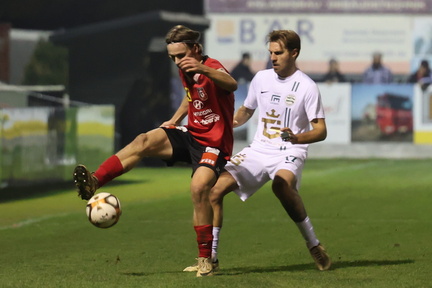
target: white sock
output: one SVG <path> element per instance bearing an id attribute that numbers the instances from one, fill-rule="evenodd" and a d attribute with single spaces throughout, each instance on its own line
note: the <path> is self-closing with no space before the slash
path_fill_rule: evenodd
<path id="1" fill-rule="evenodd" d="M 316 236 L 311 222 L 309 218 L 310 217 L 307 217 L 301 222 L 296 223 L 296 224 L 300 231 L 303 237 L 306 241 L 306 244 L 309 250 L 310 249 L 316 246 L 320 243 Z"/>
<path id="2" fill-rule="evenodd" d="M 218 258 L 217 257 L 217 252 L 219 239 L 219 235 L 220 233 L 221 227 L 213 227 L 212 234 L 213 234 L 212 251 L 212 257 L 213 262 L 216 262 Z"/>

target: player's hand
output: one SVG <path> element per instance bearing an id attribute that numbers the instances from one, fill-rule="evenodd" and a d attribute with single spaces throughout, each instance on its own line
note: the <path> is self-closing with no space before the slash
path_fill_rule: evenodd
<path id="1" fill-rule="evenodd" d="M 297 144 L 298 142 L 298 137 L 294 134 L 290 128 L 282 128 L 281 131 L 282 132 L 281 135 L 282 140 L 286 142 L 291 142 L 293 144 Z"/>
<path id="2" fill-rule="evenodd" d="M 178 124 L 173 121 L 169 120 L 164 122 L 158 127 L 176 126 L 178 126 L 176 125 Z"/>
<path id="3" fill-rule="evenodd" d="M 239 122 L 238 121 L 234 119 L 233 122 L 233 128 L 235 128 L 239 126 Z"/>
<path id="4" fill-rule="evenodd" d="M 202 68 L 204 65 L 202 64 L 196 59 L 192 57 L 183 57 L 177 64 L 178 68 L 180 68 L 183 72 L 190 73 L 202 73 Z"/>

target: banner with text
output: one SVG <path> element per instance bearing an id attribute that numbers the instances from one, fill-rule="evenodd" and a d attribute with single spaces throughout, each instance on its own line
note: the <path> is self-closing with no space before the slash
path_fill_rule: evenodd
<path id="1" fill-rule="evenodd" d="M 205 8 L 207 12 L 212 13 L 266 13 L 270 12 L 283 13 L 349 13 L 357 14 L 364 13 L 377 13 L 381 14 L 388 13 L 396 13 L 427 14 L 432 12 L 432 4 L 430 0 L 339 0 L 304 0 L 300 1 L 296 0 L 205 0 Z"/>
<path id="2" fill-rule="evenodd" d="M 301 14 L 275 14 L 208 14 L 211 21 L 210 29 L 206 32 L 206 54 L 219 60 L 229 69 L 237 63 L 244 52 L 249 52 L 252 57 L 252 69 L 257 70 L 264 69 L 269 57 L 267 48 L 266 37 L 269 32 L 276 29 L 291 29 L 297 32 L 302 40 L 302 47 L 298 62 L 300 69 L 307 73 L 322 73 L 326 71 L 329 59 L 336 58 L 340 63 L 341 70 L 345 73 L 361 73 L 371 64 L 373 52 L 380 51 L 383 55 L 383 61 L 396 74 L 409 74 L 413 47 L 412 43 L 411 18 L 400 15 L 333 15 Z"/>

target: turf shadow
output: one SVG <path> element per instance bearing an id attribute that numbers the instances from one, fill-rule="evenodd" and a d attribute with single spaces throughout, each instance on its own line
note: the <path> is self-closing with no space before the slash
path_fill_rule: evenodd
<path id="1" fill-rule="evenodd" d="M 408 264 L 412 264 L 416 262 L 415 261 L 411 259 L 406 259 L 404 260 L 368 260 L 346 261 L 342 261 L 333 263 L 332 268 L 333 270 L 336 269 L 354 267 L 360 267 L 381 266 L 402 265 Z"/>
<path id="2" fill-rule="evenodd" d="M 253 266 L 223 269 L 218 272 L 213 276 L 222 276 L 237 275 L 253 273 L 261 273 L 284 272 L 290 271 L 292 272 L 310 270 L 316 270 L 315 264 L 311 263 L 309 264 L 288 265 L 284 266 L 260 267 Z M 350 261 L 346 261 L 334 262 L 330 270 L 343 269 L 343 268 L 356 267 L 384 266 L 399 265 L 411 264 L 416 261 L 409 259 L 405 260 L 368 260 Z M 170 271 L 148 272 L 122 272 L 121 274 L 128 276 L 132 276 L 139 277 L 147 276 L 155 274 L 164 274 L 162 273 L 171 274 L 187 274 L 184 272 L 180 271 Z"/>
<path id="3" fill-rule="evenodd" d="M 262 267 L 241 267 L 235 268 L 223 269 L 217 274 L 222 275 L 233 275 L 253 273 L 266 273 L 288 271 L 294 271 L 316 270 L 316 266 L 312 263 L 310 264 L 288 265 L 284 266 Z M 359 267 L 382 266 L 400 265 L 411 264 L 416 261 L 409 259 L 404 260 L 369 260 L 349 261 L 345 261 L 333 262 L 332 266 L 330 270 L 334 270 L 352 267 Z"/>

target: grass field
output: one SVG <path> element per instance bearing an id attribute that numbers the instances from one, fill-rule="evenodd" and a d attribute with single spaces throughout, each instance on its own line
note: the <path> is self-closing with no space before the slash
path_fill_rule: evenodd
<path id="1" fill-rule="evenodd" d="M 85 202 L 78 198 L 72 184 L 67 187 L 39 189 L 34 197 L 20 197 L 26 194 L 26 189 L 0 191 L 0 287 L 86 288 L 91 287 L 244 287 L 248 288 L 277 287 L 392 287 L 432 287 L 430 267 L 432 257 L 431 208 L 432 166 L 430 160 L 309 160 L 304 170 L 301 193 L 320 240 L 326 247 L 334 262 L 332 270 L 323 272 L 317 270 L 296 227 L 287 216 L 267 185 L 244 204 L 232 193 L 225 198 L 225 225 L 222 231 L 219 253 L 221 272 L 215 277 L 196 278 L 194 273 L 181 272 L 184 267 L 192 264 L 197 254 L 195 235 L 191 221 L 192 207 L 188 190 L 190 168 L 136 168 L 100 190 L 116 194 L 122 202 L 123 214 L 118 224 L 110 229 L 99 229 L 88 223 L 85 214 Z"/>

